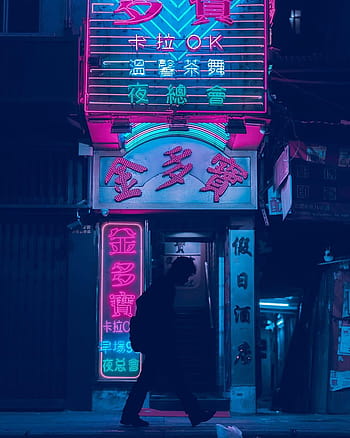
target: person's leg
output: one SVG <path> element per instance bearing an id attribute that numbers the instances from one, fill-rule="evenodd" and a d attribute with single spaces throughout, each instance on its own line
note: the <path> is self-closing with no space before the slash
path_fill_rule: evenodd
<path id="1" fill-rule="evenodd" d="M 190 414 L 194 414 L 200 412 L 200 408 L 199 403 L 196 397 L 192 392 L 188 383 L 186 380 L 185 375 L 181 367 L 174 358 L 168 369 L 169 373 L 169 379 L 172 383 L 176 394 L 180 400 L 186 413 Z"/>
<path id="2" fill-rule="evenodd" d="M 179 363 L 174 359 L 172 363 L 169 368 L 169 376 L 174 385 L 175 391 L 183 406 L 186 413 L 187 413 L 192 425 L 195 426 L 202 422 L 207 421 L 217 412 L 213 409 L 209 410 L 202 410 L 196 397 L 191 391 L 188 383 L 187 383 L 185 375 Z"/>
<path id="3" fill-rule="evenodd" d="M 128 397 L 123 410 L 121 421 L 124 424 L 133 424 L 133 420 L 138 419 L 138 415 L 143 405 L 147 393 L 151 388 L 154 377 L 155 370 L 154 367 L 154 362 L 151 357 L 146 357 L 145 361 L 144 361 L 141 373 L 131 390 Z"/>

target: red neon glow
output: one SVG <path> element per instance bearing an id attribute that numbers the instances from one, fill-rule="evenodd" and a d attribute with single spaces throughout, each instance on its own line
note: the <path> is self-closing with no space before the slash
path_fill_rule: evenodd
<path id="1" fill-rule="evenodd" d="M 105 178 L 105 184 L 108 184 L 114 174 L 118 176 L 115 180 L 115 191 L 119 194 L 115 196 L 115 200 L 118 202 L 134 197 L 138 197 L 142 195 L 141 189 L 132 189 L 137 183 L 137 181 L 127 169 L 133 170 L 139 173 L 142 173 L 148 170 L 147 168 L 141 165 L 134 163 L 130 162 L 130 161 L 120 157 L 117 157 L 113 162 Z"/>
<path id="2" fill-rule="evenodd" d="M 157 0 L 120 0 L 118 8 L 114 12 L 114 14 L 120 13 L 124 13 L 128 15 L 130 19 L 124 20 L 115 20 L 113 24 L 117 25 L 130 24 L 137 24 L 152 20 L 155 17 L 161 12 L 163 6 L 161 2 Z M 148 8 L 142 15 L 139 11 L 132 8 L 134 6 L 148 6 Z"/>
<path id="3" fill-rule="evenodd" d="M 186 158 L 192 155 L 192 151 L 189 149 L 182 150 L 182 146 L 178 146 L 166 152 L 163 154 L 171 158 L 163 164 L 162 167 L 170 166 L 174 164 L 174 166 L 162 173 L 162 177 L 169 177 L 169 180 L 164 183 L 155 189 L 157 191 L 161 190 L 176 184 L 185 184 L 184 176 L 188 174 L 192 170 L 193 166 L 191 163 L 184 165 L 181 161 Z"/>
<path id="4" fill-rule="evenodd" d="M 128 336 L 130 328 L 130 318 L 135 312 L 136 300 L 143 290 L 143 229 L 140 224 L 127 222 L 114 222 L 104 224 L 101 229 L 101 269 L 99 323 L 99 374 L 101 378 L 111 380 L 128 380 L 137 378 L 141 370 L 141 354 L 133 352 Z"/>
<path id="5" fill-rule="evenodd" d="M 208 167 L 207 170 L 208 172 L 213 174 L 209 179 L 203 188 L 200 189 L 201 192 L 212 191 L 214 192 L 214 202 L 219 202 L 220 198 L 226 191 L 229 186 L 232 186 L 237 183 L 242 183 L 245 178 L 246 180 L 248 176 L 248 172 L 243 169 L 242 167 L 237 164 L 234 158 L 226 157 L 219 153 L 211 161 L 212 164 L 218 164 L 214 167 Z"/>
<path id="6" fill-rule="evenodd" d="M 196 9 L 196 20 L 191 25 L 198 25 L 207 23 L 210 21 L 209 18 L 213 18 L 218 21 L 222 22 L 229 25 L 233 25 L 233 21 L 230 17 L 230 10 L 231 0 L 190 0 L 190 5 L 195 5 Z"/>
<path id="7" fill-rule="evenodd" d="M 276 10 L 276 6 L 275 4 L 276 0 L 268 0 L 269 8 L 269 23 L 271 28 L 273 26 L 274 18 Z"/>
<path id="8" fill-rule="evenodd" d="M 136 233 L 132 229 L 127 227 L 121 228 L 116 227 L 110 230 L 108 237 L 111 250 L 108 255 L 125 254 L 135 254 L 136 252 L 135 245 L 136 247 Z"/>
<path id="9" fill-rule="evenodd" d="M 135 280 L 135 274 L 131 273 L 135 270 L 135 263 L 131 262 L 121 262 L 117 261 L 112 266 L 111 273 L 111 277 L 112 287 L 117 287 L 126 286 L 132 284 Z"/>
<path id="10" fill-rule="evenodd" d="M 136 296 L 133 294 L 128 294 L 124 291 L 119 291 L 118 294 L 110 294 L 109 297 L 110 304 L 113 312 L 111 316 L 112 318 L 121 316 L 122 315 L 132 317 L 135 312 L 134 311 Z"/>

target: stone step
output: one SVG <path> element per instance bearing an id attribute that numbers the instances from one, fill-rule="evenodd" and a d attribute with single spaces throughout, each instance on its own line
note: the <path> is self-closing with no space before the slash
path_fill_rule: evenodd
<path id="1" fill-rule="evenodd" d="M 178 399 L 173 396 L 156 394 L 151 394 L 149 405 L 151 409 L 164 410 L 182 411 L 183 409 L 181 403 Z M 229 411 L 230 404 L 230 400 L 228 398 L 211 396 L 205 396 L 197 395 L 200 405 L 202 409 L 208 409 L 213 408 L 219 411 Z"/>

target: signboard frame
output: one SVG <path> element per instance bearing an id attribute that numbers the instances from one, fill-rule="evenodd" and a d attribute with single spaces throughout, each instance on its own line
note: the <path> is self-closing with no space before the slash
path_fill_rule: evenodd
<path id="1" fill-rule="evenodd" d="M 194 139 L 186 139 L 179 137 L 169 137 L 150 141 L 124 155 L 115 151 L 95 151 L 93 161 L 93 196 L 92 205 L 93 209 L 106 209 L 112 211 L 131 213 L 137 211 L 194 210 L 253 210 L 257 208 L 257 151 L 234 151 L 230 150 L 220 151 L 209 145 Z M 156 191 L 154 187 L 161 182 L 169 180 L 165 174 L 164 163 L 166 159 L 162 153 L 174 149 L 174 147 L 181 147 L 181 152 L 188 150 L 193 150 L 193 156 L 197 156 L 201 166 L 199 174 L 204 175 L 209 180 L 211 174 L 207 172 L 208 168 L 213 167 L 209 159 L 219 155 L 233 160 L 239 167 L 243 162 L 248 175 L 247 179 L 228 187 L 224 195 L 229 202 L 221 199 L 217 202 L 213 202 L 214 196 L 212 191 L 201 191 L 205 186 L 205 181 L 203 176 L 201 181 L 197 174 L 191 174 L 196 170 L 195 164 L 188 174 L 183 176 L 183 181 L 163 190 Z M 138 157 L 137 165 L 143 165 L 142 171 L 146 166 L 157 166 L 157 150 L 159 152 L 158 174 L 148 176 L 147 172 L 141 173 L 128 169 L 130 181 L 133 175 L 139 180 L 144 177 L 144 182 L 132 187 L 142 191 L 143 185 L 149 187 L 154 192 L 145 194 L 144 200 L 140 195 L 134 198 L 120 202 L 114 201 L 119 187 L 113 187 L 113 181 L 122 176 L 113 176 L 109 182 L 109 194 L 101 194 L 101 190 L 107 190 L 105 183 L 105 173 L 102 175 L 102 159 L 110 157 L 111 164 L 115 158 L 130 160 L 134 164 L 134 158 Z M 181 190 L 186 188 L 186 181 L 190 183 L 187 191 Z M 193 196 L 197 196 L 201 200 L 197 202 Z M 182 164 L 190 163 L 188 158 Z M 102 199 L 108 195 L 108 202 Z M 207 163 L 204 157 L 209 157 Z M 147 146 L 147 150 L 142 148 Z M 239 200 L 244 198 L 244 202 Z"/>
<path id="2" fill-rule="evenodd" d="M 213 114 L 220 116 L 251 114 L 264 114 L 267 110 L 267 90 L 268 0 L 221 0 L 222 12 L 218 13 L 204 9 L 211 7 L 209 1 L 183 0 L 177 5 L 169 0 L 153 0 L 149 3 L 155 6 L 162 5 L 161 11 L 146 21 L 147 10 L 138 9 L 139 0 L 130 0 L 124 9 L 112 1 L 88 0 L 86 37 L 84 110 L 88 114 L 103 115 L 108 114 L 133 116 L 134 120 L 163 115 L 206 116 Z M 139 15 L 139 23 L 131 24 L 130 15 Z M 165 62 L 173 66 L 167 68 L 166 76 L 160 66 Z M 142 63 L 143 67 L 135 68 L 136 63 Z M 170 7 L 183 8 L 173 12 Z M 186 23 L 186 30 L 181 24 Z M 134 88 L 139 84 L 139 89 Z"/>
<path id="3" fill-rule="evenodd" d="M 136 312 L 136 299 L 143 293 L 144 285 L 144 224 L 136 221 L 115 221 L 103 223 L 101 227 L 100 242 L 100 279 L 98 325 L 99 329 L 98 358 L 98 381 L 134 381 L 140 375 L 142 366 L 141 353 L 137 353 L 132 350 L 129 338 L 130 319 Z"/>

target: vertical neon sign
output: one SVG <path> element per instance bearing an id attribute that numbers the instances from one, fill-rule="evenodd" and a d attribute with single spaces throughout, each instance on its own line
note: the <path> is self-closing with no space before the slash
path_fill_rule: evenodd
<path id="1" fill-rule="evenodd" d="M 130 318 L 136 313 L 136 300 L 142 292 L 143 284 L 143 228 L 141 224 L 125 222 L 104 223 L 101 232 L 101 264 L 99 310 L 99 343 L 98 347 L 99 355 L 99 378 L 105 380 L 128 380 L 137 378 L 141 370 L 141 355 L 132 350 L 129 339 Z"/>

